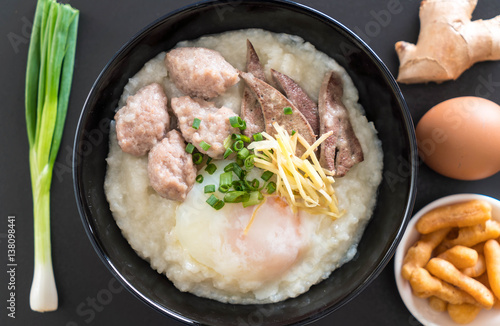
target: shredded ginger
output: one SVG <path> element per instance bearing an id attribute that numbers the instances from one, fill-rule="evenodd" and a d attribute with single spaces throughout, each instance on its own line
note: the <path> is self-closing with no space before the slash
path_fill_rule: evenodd
<path id="1" fill-rule="evenodd" d="M 314 151 L 323 141 L 331 135 L 331 131 L 323 135 L 311 145 L 298 133 L 291 135 L 274 121 L 273 126 L 276 131 L 275 138 L 265 132 L 261 133 L 266 140 L 253 142 L 247 147 L 255 151 L 254 166 L 274 173 L 277 177 L 276 190 L 287 202 L 295 213 L 299 208 L 313 214 L 325 214 L 335 220 L 344 213 L 339 211 L 337 198 L 333 186 L 335 182 L 332 172 L 321 167 Z M 296 157 L 296 149 L 299 142 L 306 150 L 300 157 Z"/>

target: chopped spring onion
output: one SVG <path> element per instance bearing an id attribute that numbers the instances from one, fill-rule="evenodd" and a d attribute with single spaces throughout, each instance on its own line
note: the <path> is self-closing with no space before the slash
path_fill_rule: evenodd
<path id="1" fill-rule="evenodd" d="M 253 134 L 253 137 L 254 141 L 262 141 L 263 139 L 263 137 L 261 133 L 257 133 Z"/>
<path id="2" fill-rule="evenodd" d="M 206 163 L 207 165 L 211 163 L 212 159 L 212 157 L 208 157 Z"/>
<path id="3" fill-rule="evenodd" d="M 253 168 L 254 166 L 254 161 L 255 155 L 252 154 L 252 155 L 247 156 L 244 161 L 244 165 L 246 170 L 249 170 Z"/>
<path id="4" fill-rule="evenodd" d="M 261 176 L 261 178 L 265 181 L 267 181 L 275 174 L 270 171 L 265 171 Z"/>
<path id="5" fill-rule="evenodd" d="M 231 147 L 233 143 L 232 138 L 232 136 L 230 135 L 227 137 L 226 138 L 223 143 L 224 147 L 225 148 L 227 149 Z"/>
<path id="6" fill-rule="evenodd" d="M 244 202 L 248 201 L 248 200 L 250 196 L 248 192 L 244 191 L 233 191 L 226 193 L 224 197 L 224 201 L 227 203 L 233 203 Z"/>
<path id="7" fill-rule="evenodd" d="M 214 193 L 216 189 L 215 190 L 215 185 L 206 185 L 204 188 L 204 193 Z"/>
<path id="8" fill-rule="evenodd" d="M 293 113 L 293 111 L 291 107 L 285 107 L 283 110 L 285 115 L 289 115 Z"/>
<path id="9" fill-rule="evenodd" d="M 250 151 L 246 148 L 242 148 L 237 154 L 237 158 L 239 158 L 243 160 L 247 158 L 250 154 Z"/>
<path id="10" fill-rule="evenodd" d="M 202 164 L 203 159 L 203 155 L 200 153 L 194 153 L 192 156 L 193 162 L 194 164 L 199 165 L 201 162 Z"/>
<path id="11" fill-rule="evenodd" d="M 205 169 L 205 171 L 211 175 L 217 170 L 217 168 L 215 164 L 211 163 L 210 164 L 209 163 Z"/>
<path id="12" fill-rule="evenodd" d="M 253 179 L 250 183 L 248 180 L 244 180 L 242 181 L 246 189 L 253 190 L 258 190 L 259 188 L 260 183 L 257 179 Z"/>
<path id="13" fill-rule="evenodd" d="M 216 196 L 212 194 L 206 201 L 209 205 L 213 207 L 219 200 Z"/>
<path id="14" fill-rule="evenodd" d="M 225 172 L 220 175 L 220 185 L 224 185 L 231 186 L 232 182 L 232 172 Z"/>
<path id="15" fill-rule="evenodd" d="M 61 4 L 53 0 L 38 0 L 36 8 L 28 52 L 25 87 L 25 110 L 29 148 L 29 160 L 33 202 L 34 224 L 34 274 L 30 294 L 30 306 L 32 310 L 41 312 L 58 310 L 58 298 L 52 264 L 50 232 L 50 190 L 55 162 L 59 150 L 67 112 L 74 67 L 79 15 L 79 11 L 66 4 Z"/>
<path id="16" fill-rule="evenodd" d="M 228 164 L 228 165 L 224 167 L 224 171 L 226 172 L 233 171 L 234 167 L 233 169 L 233 163 L 232 163 Z"/>
<path id="17" fill-rule="evenodd" d="M 243 207 L 246 207 L 256 205 L 260 203 L 263 198 L 263 196 L 261 192 L 259 191 L 253 191 L 249 193 L 249 196 L 248 200 L 243 202 Z"/>
<path id="18" fill-rule="evenodd" d="M 244 135 L 240 135 L 240 140 L 244 141 L 246 143 L 250 143 L 251 141 L 251 140 L 248 136 Z"/>
<path id="19" fill-rule="evenodd" d="M 234 189 L 235 190 L 239 191 L 243 191 L 245 190 L 245 186 L 243 182 L 244 181 L 238 180 L 234 180 L 232 183 L 232 185 Z"/>
<path id="20" fill-rule="evenodd" d="M 231 187 L 232 185 L 232 172 L 225 172 L 220 175 L 220 180 L 219 191 L 223 193 L 227 193 Z"/>
<path id="21" fill-rule="evenodd" d="M 225 204 L 224 201 L 220 200 L 214 195 L 212 194 L 206 201 L 207 203 L 215 209 L 218 210 L 222 208 Z"/>
<path id="22" fill-rule="evenodd" d="M 201 183 L 202 183 L 204 179 L 202 175 L 197 175 L 195 179 L 196 182 Z"/>
<path id="23" fill-rule="evenodd" d="M 238 164 L 233 163 L 233 172 L 237 175 L 240 180 L 244 179 L 246 175 L 246 172 L 242 169 L 241 168 Z"/>
<path id="24" fill-rule="evenodd" d="M 233 145 L 233 150 L 237 152 L 244 148 L 244 142 L 241 140 L 236 141 Z"/>
<path id="25" fill-rule="evenodd" d="M 225 159 L 231 155 L 231 154 L 235 152 L 230 148 L 227 148 L 223 156 L 224 160 Z"/>
<path id="26" fill-rule="evenodd" d="M 271 194 L 275 192 L 276 190 L 276 183 L 271 181 L 272 182 L 269 182 L 266 186 L 267 193 Z"/>
<path id="27" fill-rule="evenodd" d="M 189 143 L 186 146 L 185 151 L 188 153 L 192 154 L 195 148 L 195 146 L 193 144 Z"/>
<path id="28" fill-rule="evenodd" d="M 294 130 L 292 130 L 291 134 L 292 136 L 295 135 L 296 131 Z"/>
<path id="29" fill-rule="evenodd" d="M 224 207 L 225 203 L 223 200 L 219 200 L 213 207 L 214 209 L 219 210 L 223 207 Z"/>
<path id="30" fill-rule="evenodd" d="M 245 129 L 246 127 L 246 123 L 240 118 L 242 117 L 237 116 L 233 116 L 229 118 L 229 121 L 232 127 L 234 128 L 238 128 L 241 130 Z"/>
<path id="31" fill-rule="evenodd" d="M 245 171 L 242 170 L 240 166 L 236 163 L 233 162 L 229 164 L 224 168 L 225 173 L 226 172 L 232 171 L 236 174 L 240 180 L 244 178 L 246 175 Z"/>
<path id="32" fill-rule="evenodd" d="M 204 141 L 201 141 L 200 144 L 200 146 L 203 150 L 208 151 L 208 149 L 212 146 Z"/>
<path id="33" fill-rule="evenodd" d="M 201 121 L 199 118 L 195 118 L 192 125 L 192 128 L 196 129 L 200 129 L 199 128 Z"/>

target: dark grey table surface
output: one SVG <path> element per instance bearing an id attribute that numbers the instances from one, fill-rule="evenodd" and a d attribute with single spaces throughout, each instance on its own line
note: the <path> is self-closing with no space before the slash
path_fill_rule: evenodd
<path id="1" fill-rule="evenodd" d="M 71 170 L 71 156 L 75 129 L 85 99 L 94 81 L 111 56 L 132 36 L 147 24 L 169 12 L 193 1 L 151 0 L 131 0 L 113 1 L 79 0 L 65 1 L 79 9 L 81 14 L 74 80 L 65 130 L 52 187 L 52 237 L 54 269 L 60 300 L 59 309 L 55 312 L 42 314 L 31 311 L 29 307 L 29 294 L 33 270 L 33 253 L 32 208 L 28 161 L 28 148 L 24 116 L 24 78 L 29 34 L 36 1 L 2 0 L 0 15 L 0 139 L 2 155 L 0 155 L 0 303 L 0 325 L 62 325 L 66 326 L 89 325 L 179 325 L 181 324 L 156 312 L 139 301 L 116 281 L 95 253 L 84 231 L 75 203 Z M 398 60 L 394 50 L 394 42 L 401 40 L 415 42 L 419 31 L 418 9 L 420 0 L 391 0 L 387 1 L 365 0 L 348 1 L 334 0 L 297 1 L 323 12 L 336 19 L 358 34 L 382 59 L 393 74 L 397 74 Z M 420 325 L 408 311 L 398 295 L 391 261 L 379 276 L 358 296 L 338 310 L 312 325 Z M 457 81 L 440 84 L 401 86 L 416 124 L 425 112 L 437 103 L 456 96 L 471 95 L 483 96 L 500 104 L 500 62 L 478 63 L 463 74 Z M 446 195 L 458 193 L 478 193 L 500 198 L 500 173 L 485 180 L 469 182 L 454 180 L 438 175 L 421 163 L 419 167 L 418 185 L 415 212 L 431 201 Z M 15 319 L 8 317 L 8 303 L 7 230 L 9 216 L 15 216 L 16 260 L 15 290 L 16 308 Z M 500 13 L 500 0 L 480 0 L 472 19 L 489 18 Z"/>

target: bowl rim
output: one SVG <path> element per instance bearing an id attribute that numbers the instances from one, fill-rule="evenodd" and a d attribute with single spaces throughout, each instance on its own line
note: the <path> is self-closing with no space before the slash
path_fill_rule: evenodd
<path id="1" fill-rule="evenodd" d="M 302 14 L 314 16 L 324 23 L 335 26 L 339 33 L 343 34 L 359 47 L 373 62 L 384 76 L 397 101 L 404 124 L 404 130 L 409 142 L 410 171 L 408 172 L 410 177 L 408 193 L 405 203 L 405 209 L 400 224 L 388 249 L 376 265 L 376 267 L 354 290 L 342 297 L 336 302 L 325 306 L 323 310 L 309 313 L 301 320 L 288 325 L 303 325 L 311 323 L 337 310 L 352 300 L 368 286 L 382 271 L 392 258 L 408 224 L 416 198 L 416 184 L 418 169 L 417 143 L 413 121 L 407 104 L 397 82 L 387 67 L 374 51 L 361 38 L 340 22 L 320 11 L 303 4 L 288 0 L 251 0 L 244 3 L 261 4 L 279 6 L 297 10 Z M 126 289 L 141 301 L 161 314 L 191 325 L 203 325 L 197 321 L 179 314 L 166 307 L 155 302 L 144 295 L 127 280 L 113 263 L 107 253 L 92 227 L 88 221 L 81 196 L 82 191 L 78 178 L 78 145 L 82 139 L 82 126 L 85 118 L 91 109 L 89 103 L 94 95 L 95 90 L 100 86 L 101 79 L 114 63 L 118 59 L 146 34 L 167 19 L 178 14 L 216 5 L 228 5 L 229 1 L 217 0 L 203 0 L 179 8 L 166 13 L 144 27 L 136 33 L 114 53 L 94 81 L 86 98 L 78 121 L 74 140 L 72 170 L 74 191 L 78 210 L 86 233 L 89 238 L 94 249 L 104 264 Z"/>
<path id="2" fill-rule="evenodd" d="M 396 251 L 394 259 L 394 275 L 398 292 L 403 302 L 411 314 L 421 323 L 426 326 L 454 326 L 458 324 L 451 320 L 445 312 L 437 312 L 430 308 L 426 300 L 414 296 L 408 281 L 401 276 L 402 263 L 407 250 L 416 241 L 418 236 L 418 232 L 415 228 L 416 222 L 426 213 L 438 207 L 442 206 L 476 199 L 483 200 L 491 204 L 494 211 L 500 212 L 500 199 L 495 198 L 487 195 L 472 193 L 460 193 L 442 197 L 434 200 L 423 207 L 412 217 Z M 479 316 L 472 322 L 467 325 L 476 326 L 482 325 L 489 326 L 497 325 L 500 320 L 500 312 L 494 309 L 488 310 L 482 309 Z M 484 324 L 484 319 L 478 319 L 481 314 L 492 314 L 496 315 L 495 323 L 489 324 Z M 499 214 L 495 220 L 500 221 L 500 216 Z"/>

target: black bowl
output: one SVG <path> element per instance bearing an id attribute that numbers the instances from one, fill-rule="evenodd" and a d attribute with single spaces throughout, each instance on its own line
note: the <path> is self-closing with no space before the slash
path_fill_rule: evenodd
<path id="1" fill-rule="evenodd" d="M 76 133 L 74 148 L 73 174 L 76 197 L 83 224 L 95 249 L 105 264 L 127 289 L 148 305 L 164 314 L 190 324 L 223 325 L 288 325 L 308 323 L 337 309 L 360 293 L 384 268 L 392 256 L 400 240 L 413 207 L 417 166 L 416 144 L 413 125 L 407 106 L 395 80 L 383 63 L 363 41 L 341 24 L 316 10 L 289 1 L 211 1 L 194 4 L 164 16 L 144 29 L 119 50 L 103 70 L 93 86 L 85 104 Z M 377 205 L 353 260 L 332 273 L 328 279 L 312 287 L 307 293 L 280 303 L 261 305 L 235 305 L 225 304 L 178 291 L 169 280 L 152 269 L 149 264 L 138 256 L 123 237 L 112 216 L 103 189 L 108 149 L 109 124 L 125 84 L 146 62 L 160 52 L 171 49 L 178 41 L 197 38 L 203 35 L 245 28 L 261 28 L 271 31 L 299 35 L 345 67 L 359 91 L 360 99 L 369 120 L 374 122 L 383 145 L 384 157 L 383 181 L 379 187 Z"/>

